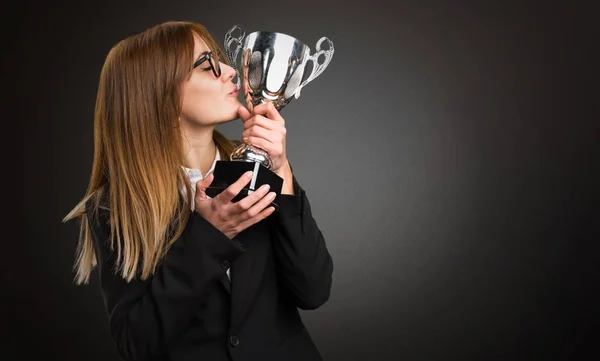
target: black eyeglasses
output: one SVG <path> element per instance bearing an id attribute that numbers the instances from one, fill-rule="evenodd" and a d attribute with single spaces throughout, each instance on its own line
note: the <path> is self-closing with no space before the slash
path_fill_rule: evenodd
<path id="1" fill-rule="evenodd" d="M 215 54 L 214 56 L 212 52 L 207 52 L 205 55 L 200 58 L 193 64 L 193 68 L 195 68 L 207 60 L 208 60 L 209 63 L 213 73 L 218 79 L 221 75 L 221 70 L 219 61 L 217 56 Z"/>

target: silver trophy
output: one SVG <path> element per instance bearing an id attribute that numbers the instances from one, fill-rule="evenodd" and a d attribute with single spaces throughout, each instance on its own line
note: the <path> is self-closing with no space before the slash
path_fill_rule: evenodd
<path id="1" fill-rule="evenodd" d="M 246 35 L 242 25 L 235 25 L 225 34 L 224 49 L 230 64 L 237 71 L 238 85 L 246 105 L 251 112 L 256 105 L 271 101 L 279 112 L 293 99 L 299 98 L 302 88 L 321 74 L 331 61 L 334 51 L 333 43 L 326 37 L 322 37 L 316 44 L 316 51 L 311 56 L 310 48 L 299 40 L 284 33 L 268 31 L 257 31 Z M 214 172 L 215 178 L 214 187 L 221 190 L 241 176 L 245 170 L 253 170 L 255 176 L 245 193 L 249 194 L 263 184 L 268 183 L 273 191 L 279 194 L 284 180 L 271 171 L 272 163 L 268 154 L 265 150 L 243 143 L 232 152 L 229 161 L 218 161 Z M 325 41 L 328 45 L 327 49 L 320 49 Z"/>
<path id="2" fill-rule="evenodd" d="M 224 40 L 225 50 L 230 63 L 237 71 L 239 84 L 248 110 L 252 111 L 253 107 L 261 103 L 272 102 L 279 111 L 294 98 L 298 99 L 303 87 L 322 73 L 330 62 L 334 52 L 333 44 L 327 37 L 323 37 L 317 42 L 315 54 L 311 55 L 310 48 L 294 37 L 279 32 L 263 31 L 258 31 L 245 36 L 245 32 L 241 25 L 235 25 L 227 33 Z M 272 164 L 267 153 L 262 149 L 242 143 L 231 155 L 231 161 L 240 161 L 259 162 L 270 170 Z M 309 74 L 305 71 L 308 62 L 312 62 L 312 67 Z M 328 44 L 328 49 L 322 51 L 321 46 L 325 40 Z M 317 62 L 321 56 L 325 59 L 321 63 Z M 241 49 L 241 58 L 238 62 L 238 55 Z M 237 37 L 232 35 L 238 33 Z"/>

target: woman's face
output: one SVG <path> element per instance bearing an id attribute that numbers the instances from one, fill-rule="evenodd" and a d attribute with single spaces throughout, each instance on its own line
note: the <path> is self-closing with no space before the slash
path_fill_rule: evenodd
<path id="1" fill-rule="evenodd" d="M 189 124 L 202 126 L 211 125 L 216 125 L 221 123 L 230 121 L 238 117 L 237 109 L 241 104 L 238 99 L 237 86 L 232 80 L 236 74 L 235 70 L 230 66 L 220 63 L 221 75 L 217 78 L 212 71 L 208 59 L 192 70 L 192 74 L 190 78 L 183 83 L 182 95 L 183 99 L 182 110 L 180 116 L 180 120 Z M 206 54 L 210 49 L 201 37 L 194 33 L 194 62 Z M 216 54 L 212 53 L 213 56 L 216 61 Z"/>

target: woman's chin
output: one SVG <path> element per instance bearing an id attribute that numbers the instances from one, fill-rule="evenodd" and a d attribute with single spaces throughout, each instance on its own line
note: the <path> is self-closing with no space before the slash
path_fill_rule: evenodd
<path id="1" fill-rule="evenodd" d="M 225 117 L 224 116 L 224 120 L 221 122 L 219 123 L 228 123 L 232 121 L 236 120 L 240 118 L 238 112 L 237 114 L 237 109 L 234 111 L 233 111 Z"/>

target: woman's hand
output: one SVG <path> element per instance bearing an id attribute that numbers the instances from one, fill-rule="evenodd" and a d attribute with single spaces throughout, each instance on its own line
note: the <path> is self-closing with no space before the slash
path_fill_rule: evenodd
<path id="1" fill-rule="evenodd" d="M 242 140 L 247 144 L 255 146 L 268 152 L 272 162 L 271 170 L 277 173 L 279 169 L 287 163 L 286 148 L 286 134 L 285 121 L 272 103 L 268 102 L 255 106 L 251 114 L 243 105 L 238 108 L 238 114 L 244 123 L 244 130 L 242 134 Z"/>
<path id="2" fill-rule="evenodd" d="M 233 203 L 230 201 L 252 180 L 252 172 L 248 172 L 214 198 L 210 199 L 206 196 L 206 189 L 211 183 L 214 177 L 212 173 L 210 175 L 196 183 L 195 206 L 195 212 L 204 218 L 215 227 L 231 239 L 244 230 L 254 224 L 269 216 L 274 211 L 274 207 L 269 206 L 275 198 L 275 192 L 268 193 L 268 186 L 264 185 L 251 194 L 237 202 Z"/>

